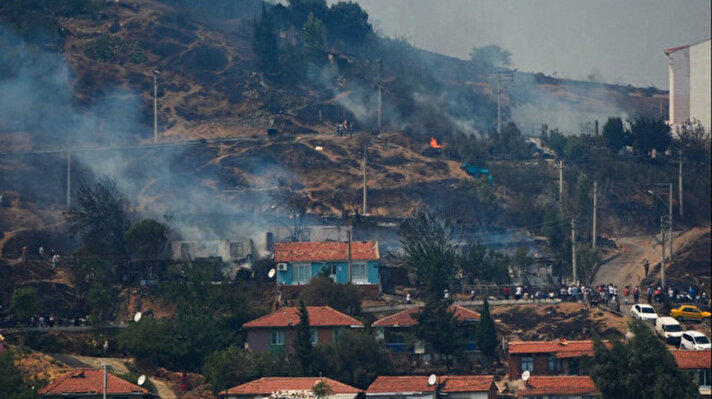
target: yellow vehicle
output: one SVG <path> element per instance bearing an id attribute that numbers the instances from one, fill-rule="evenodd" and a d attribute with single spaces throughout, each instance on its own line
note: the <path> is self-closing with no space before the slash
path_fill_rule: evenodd
<path id="1" fill-rule="evenodd" d="M 691 305 L 684 305 L 677 308 L 671 310 L 670 316 L 678 320 L 678 321 L 691 320 L 701 321 L 704 319 L 710 318 L 712 315 L 710 312 L 702 311 L 695 306 Z"/>

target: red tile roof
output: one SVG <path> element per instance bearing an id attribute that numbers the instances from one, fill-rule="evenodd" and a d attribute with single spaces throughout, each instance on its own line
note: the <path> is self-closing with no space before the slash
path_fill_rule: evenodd
<path id="1" fill-rule="evenodd" d="M 588 356 L 592 357 L 594 353 L 593 348 L 593 342 L 589 340 L 581 341 L 527 341 L 509 342 L 508 351 L 509 355 L 516 354 L 553 353 L 559 358 L 564 358 Z"/>
<path id="2" fill-rule="evenodd" d="M 243 395 L 247 396 L 258 395 L 270 395 L 277 391 L 306 391 L 311 390 L 315 383 L 322 381 L 328 384 L 335 394 L 356 394 L 360 393 L 359 389 L 325 377 L 264 377 L 229 389 L 219 393 L 220 396 L 233 395 Z"/>
<path id="3" fill-rule="evenodd" d="M 600 394 L 591 378 L 587 376 L 531 376 L 528 381 L 525 389 L 516 393 L 518 397 L 526 396 L 547 395 L 571 395 Z"/>
<path id="4" fill-rule="evenodd" d="M 75 369 L 60 377 L 48 385 L 38 391 L 41 394 L 49 394 L 53 395 L 72 394 L 103 393 L 103 370 L 82 368 L 84 369 Z M 137 385 L 132 384 L 109 373 L 107 380 L 107 394 L 118 395 L 129 395 L 133 394 L 139 396 L 149 394 L 149 391 Z"/>
<path id="5" fill-rule="evenodd" d="M 341 261 L 348 260 L 348 242 L 332 241 L 330 242 L 300 242 L 278 243 L 274 245 L 275 254 L 274 258 L 276 262 L 299 262 L 322 261 Z M 351 246 L 351 258 L 354 260 L 376 260 L 380 258 L 377 241 L 352 241 Z"/>
<path id="6" fill-rule="evenodd" d="M 494 377 L 491 375 L 460 375 L 456 376 L 447 376 L 441 392 L 488 392 L 494 383 Z"/>
<path id="7" fill-rule="evenodd" d="M 379 327 L 407 327 L 417 325 L 417 321 L 414 315 L 420 311 L 422 307 L 416 306 L 380 319 L 374 322 L 372 326 Z M 454 310 L 454 317 L 461 321 L 479 321 L 480 317 L 479 313 L 475 311 L 459 305 L 452 305 L 449 310 Z"/>
<path id="8" fill-rule="evenodd" d="M 436 385 L 428 385 L 429 376 L 380 376 L 370 385 L 366 391 L 367 395 L 374 395 L 390 393 L 398 393 L 433 392 L 440 386 L 442 392 L 485 392 L 490 390 L 494 381 L 494 377 L 490 375 L 459 375 L 455 376 L 443 375 L 445 376 L 438 376 Z"/>
<path id="9" fill-rule="evenodd" d="M 363 327 L 363 323 L 352 317 L 338 311 L 328 306 L 308 306 L 307 310 L 309 317 L 309 324 L 313 327 L 352 327 L 354 326 Z M 256 319 L 244 324 L 243 327 L 248 328 L 270 328 L 295 326 L 300 323 L 298 307 L 284 307 L 279 310 Z"/>
<path id="10" fill-rule="evenodd" d="M 379 376 L 367 389 L 366 394 L 400 393 L 411 392 L 434 392 L 437 388 L 438 384 L 432 385 L 427 384 L 429 376 L 425 376 Z"/>
<path id="11" fill-rule="evenodd" d="M 664 50 L 665 55 L 666 54 L 669 54 L 677 51 L 685 49 L 691 46 L 687 45 L 682 45 L 684 46 L 680 46 L 672 48 L 671 48 Z"/>
<path id="12" fill-rule="evenodd" d="M 671 352 L 677 363 L 681 369 L 712 369 L 712 350 L 706 350 L 690 351 L 686 350 L 675 350 Z"/>

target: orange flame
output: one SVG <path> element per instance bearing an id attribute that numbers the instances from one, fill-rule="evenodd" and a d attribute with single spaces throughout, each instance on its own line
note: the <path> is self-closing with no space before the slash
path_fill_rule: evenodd
<path id="1" fill-rule="evenodd" d="M 443 148 L 443 145 L 439 144 L 436 138 L 432 137 L 430 139 L 430 146 L 437 149 L 439 148 Z"/>

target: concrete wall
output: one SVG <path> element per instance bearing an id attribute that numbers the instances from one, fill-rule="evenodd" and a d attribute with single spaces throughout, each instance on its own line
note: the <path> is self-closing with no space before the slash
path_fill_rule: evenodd
<path id="1" fill-rule="evenodd" d="M 668 64 L 669 68 L 669 116 L 671 124 L 678 124 L 686 122 L 689 118 L 690 114 L 690 69 L 689 48 L 685 48 L 669 54 L 668 56 L 669 60 Z"/>
<path id="2" fill-rule="evenodd" d="M 247 334 L 248 350 L 253 353 L 260 353 L 271 349 L 275 350 L 279 347 L 271 348 L 270 344 L 271 332 L 279 328 L 249 328 Z M 331 327 L 315 327 L 317 331 L 317 344 L 323 344 L 334 343 L 335 328 Z M 296 332 L 294 328 L 282 328 L 285 334 L 283 349 L 290 351 L 292 350 Z"/>
<path id="3" fill-rule="evenodd" d="M 175 240 L 170 243 L 171 249 L 171 259 L 176 260 L 193 260 L 200 258 L 218 257 L 227 262 L 237 261 L 243 259 L 252 254 L 252 241 L 248 239 L 239 239 L 235 240 L 221 240 L 199 241 L 183 241 Z M 237 253 L 231 255 L 231 246 L 236 249 Z M 241 251 L 239 249 L 241 244 Z"/>
<path id="4" fill-rule="evenodd" d="M 333 267 L 336 273 L 333 275 L 336 282 L 341 283 L 347 283 L 349 280 L 348 261 L 336 261 L 332 262 L 304 262 L 310 265 L 311 277 L 318 275 L 324 267 Z M 359 281 L 351 280 L 355 284 L 379 284 L 378 261 L 362 261 L 354 260 L 351 264 L 359 264 L 366 263 L 367 267 L 367 281 Z M 306 284 L 306 282 L 298 283 L 294 280 L 294 270 L 295 264 L 305 264 L 297 262 L 287 262 L 288 266 L 286 271 L 278 271 L 277 276 L 277 284 L 291 285 Z"/>
<path id="5" fill-rule="evenodd" d="M 689 91 L 690 101 L 689 117 L 700 121 L 708 132 L 711 126 L 710 109 L 711 105 L 710 88 L 710 76 L 711 72 L 710 61 L 710 40 L 693 45 L 689 47 L 689 83 L 690 87 Z"/>

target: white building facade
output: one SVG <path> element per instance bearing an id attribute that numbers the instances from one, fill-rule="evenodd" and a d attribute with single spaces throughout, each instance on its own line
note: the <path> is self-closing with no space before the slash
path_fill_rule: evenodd
<path id="1" fill-rule="evenodd" d="M 669 115 L 670 125 L 675 126 L 690 121 L 699 121 L 708 132 L 712 126 L 711 113 L 710 109 L 712 105 L 711 99 L 710 78 L 711 71 L 710 64 L 710 39 L 694 44 L 664 50 L 668 58 L 669 74 Z"/>

